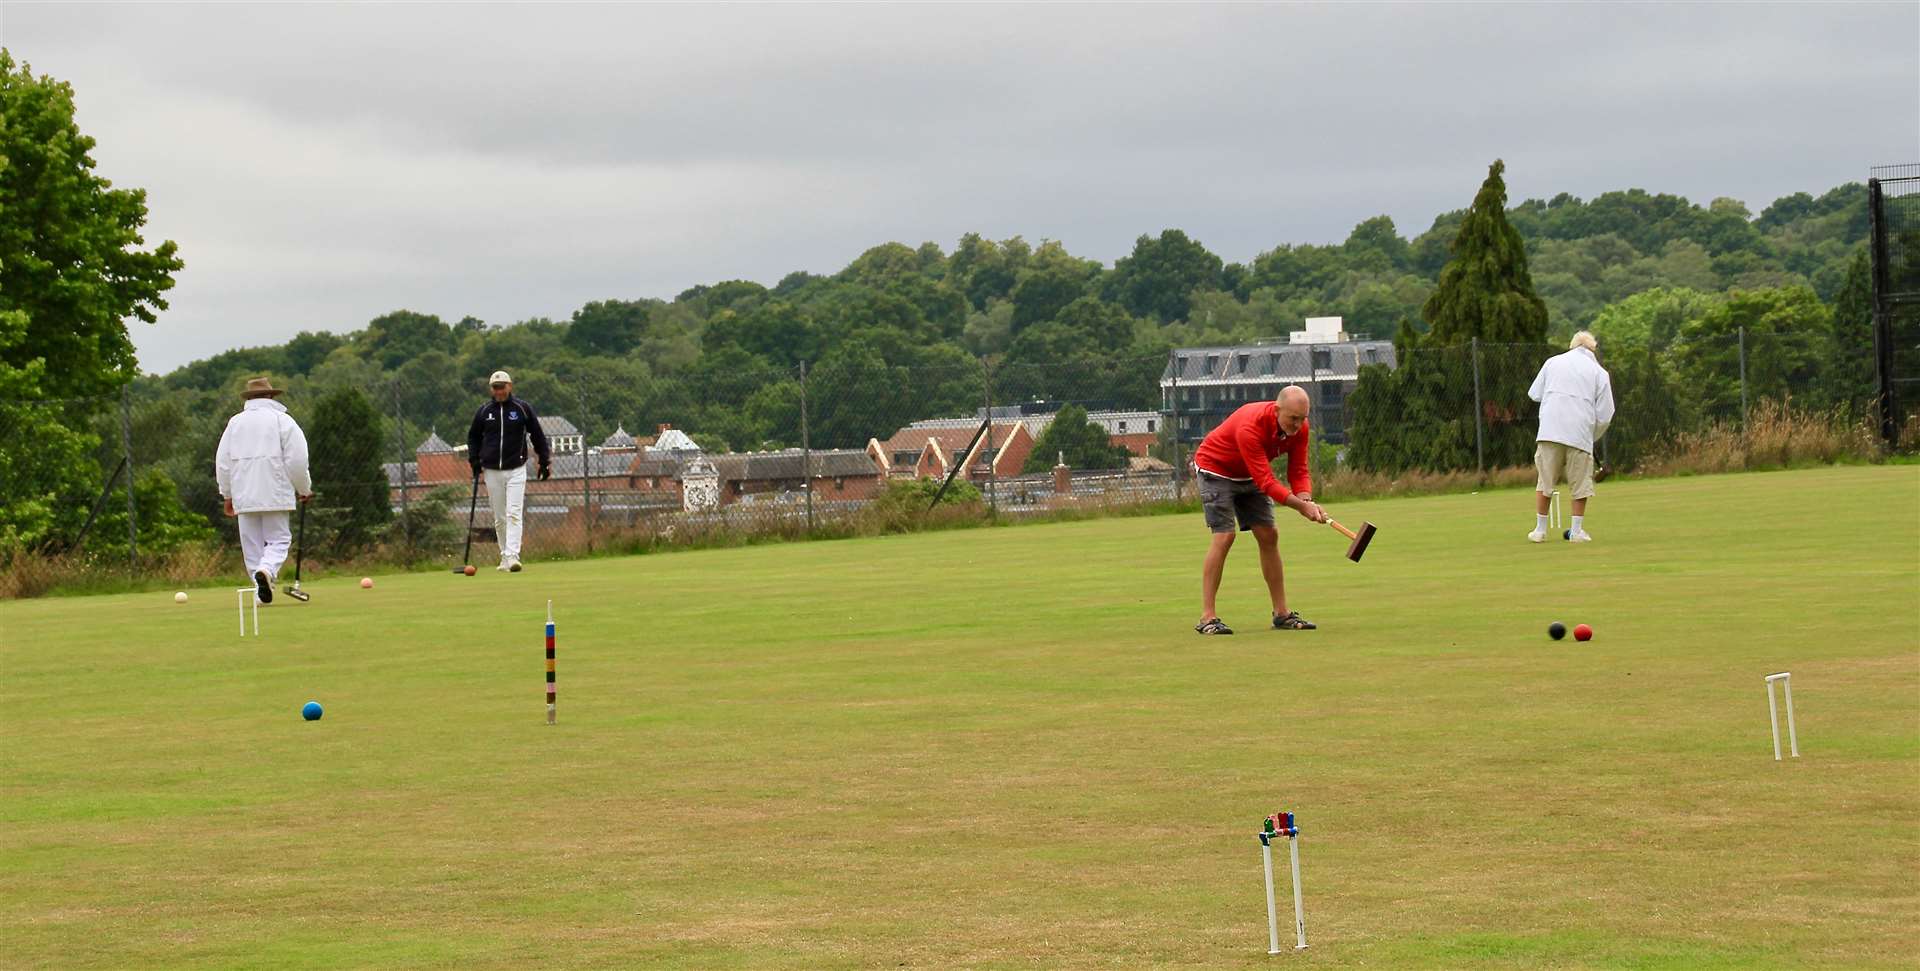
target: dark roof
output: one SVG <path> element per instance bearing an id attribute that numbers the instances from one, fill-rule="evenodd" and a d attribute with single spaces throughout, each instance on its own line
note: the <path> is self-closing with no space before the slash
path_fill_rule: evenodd
<path id="1" fill-rule="evenodd" d="M 637 440 L 621 426 L 601 444 L 602 449 L 636 449 L 639 444 Z"/>
<path id="2" fill-rule="evenodd" d="M 381 465 L 391 487 L 400 487 L 403 483 L 402 475 L 404 470 L 406 484 L 413 485 L 424 485 L 420 479 L 417 462 L 391 463 Z"/>
<path id="3" fill-rule="evenodd" d="M 1327 351 L 1329 358 L 1328 369 L 1341 374 L 1352 374 L 1363 364 L 1382 363 L 1392 367 L 1398 364 L 1391 341 L 1369 340 L 1314 344 L 1263 344 L 1186 348 L 1177 349 L 1172 360 L 1163 373 L 1163 382 L 1174 379 L 1197 382 L 1271 379 L 1275 381 L 1310 381 L 1314 378 L 1313 351 Z"/>
<path id="4" fill-rule="evenodd" d="M 454 448 L 438 436 L 436 431 L 430 433 L 429 438 L 422 442 L 416 449 L 416 453 L 444 453 L 453 452 Z"/>
<path id="5" fill-rule="evenodd" d="M 557 479 L 580 478 L 590 462 L 591 473 L 595 478 L 608 477 L 623 477 L 628 475 L 632 457 L 630 454 L 616 454 L 610 455 L 594 452 L 584 456 L 577 453 L 560 453 L 553 456 L 551 467 L 552 476 Z"/>
<path id="6" fill-rule="evenodd" d="M 539 420 L 542 432 L 548 436 L 565 435 L 571 436 L 581 434 L 578 428 L 565 418 L 556 416 L 542 416 Z"/>

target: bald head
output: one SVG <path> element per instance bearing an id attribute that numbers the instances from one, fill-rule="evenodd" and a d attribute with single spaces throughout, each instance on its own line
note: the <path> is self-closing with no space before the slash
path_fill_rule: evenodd
<path id="1" fill-rule="evenodd" d="M 1286 435 L 1296 434 L 1305 422 L 1310 411 L 1310 397 L 1304 389 L 1297 385 L 1288 385 L 1281 390 L 1276 401 L 1276 413 L 1279 430 Z"/>

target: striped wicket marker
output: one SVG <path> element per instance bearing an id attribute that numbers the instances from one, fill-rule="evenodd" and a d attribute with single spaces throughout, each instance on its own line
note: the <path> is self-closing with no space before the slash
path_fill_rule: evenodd
<path id="1" fill-rule="evenodd" d="M 1300 832 L 1292 812 L 1279 812 L 1266 817 L 1262 829 L 1257 835 L 1262 847 L 1266 902 L 1269 920 L 1269 954 L 1280 954 L 1279 929 L 1274 889 L 1271 841 L 1280 838 L 1287 839 L 1290 855 L 1296 929 L 1296 951 L 1307 948 L 1297 839 Z"/>
<path id="2" fill-rule="evenodd" d="M 556 628 L 553 618 L 551 599 L 547 605 L 547 619 L 545 627 L 546 674 L 546 722 L 550 725 L 556 724 L 555 641 Z"/>

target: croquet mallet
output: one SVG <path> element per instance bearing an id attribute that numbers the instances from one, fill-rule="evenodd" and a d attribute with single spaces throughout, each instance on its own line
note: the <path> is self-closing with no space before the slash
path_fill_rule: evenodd
<path id="1" fill-rule="evenodd" d="M 1369 522 L 1364 522 L 1360 530 L 1356 532 L 1329 518 L 1326 522 L 1336 530 L 1350 539 L 1351 543 L 1346 556 L 1356 563 L 1360 561 L 1377 530 L 1376 526 Z"/>
<path id="2" fill-rule="evenodd" d="M 303 562 L 305 542 L 304 537 L 304 528 L 306 516 L 307 502 L 303 501 L 299 503 L 298 524 L 298 543 L 296 551 L 296 574 L 291 586 L 284 591 L 288 596 L 303 603 L 310 601 L 310 595 L 301 589 L 301 567 Z"/>

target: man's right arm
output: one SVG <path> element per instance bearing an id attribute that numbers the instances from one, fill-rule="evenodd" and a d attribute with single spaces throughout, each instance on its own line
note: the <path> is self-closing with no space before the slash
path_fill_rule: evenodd
<path id="1" fill-rule="evenodd" d="M 1528 391 L 1529 398 L 1536 402 L 1542 401 L 1546 388 L 1547 364 L 1543 364 Z"/>
<path id="2" fill-rule="evenodd" d="M 216 450 L 216 476 L 218 492 L 224 497 L 232 497 L 232 479 L 234 467 L 229 448 L 232 432 L 232 424 L 230 420 L 223 433 Z"/>

